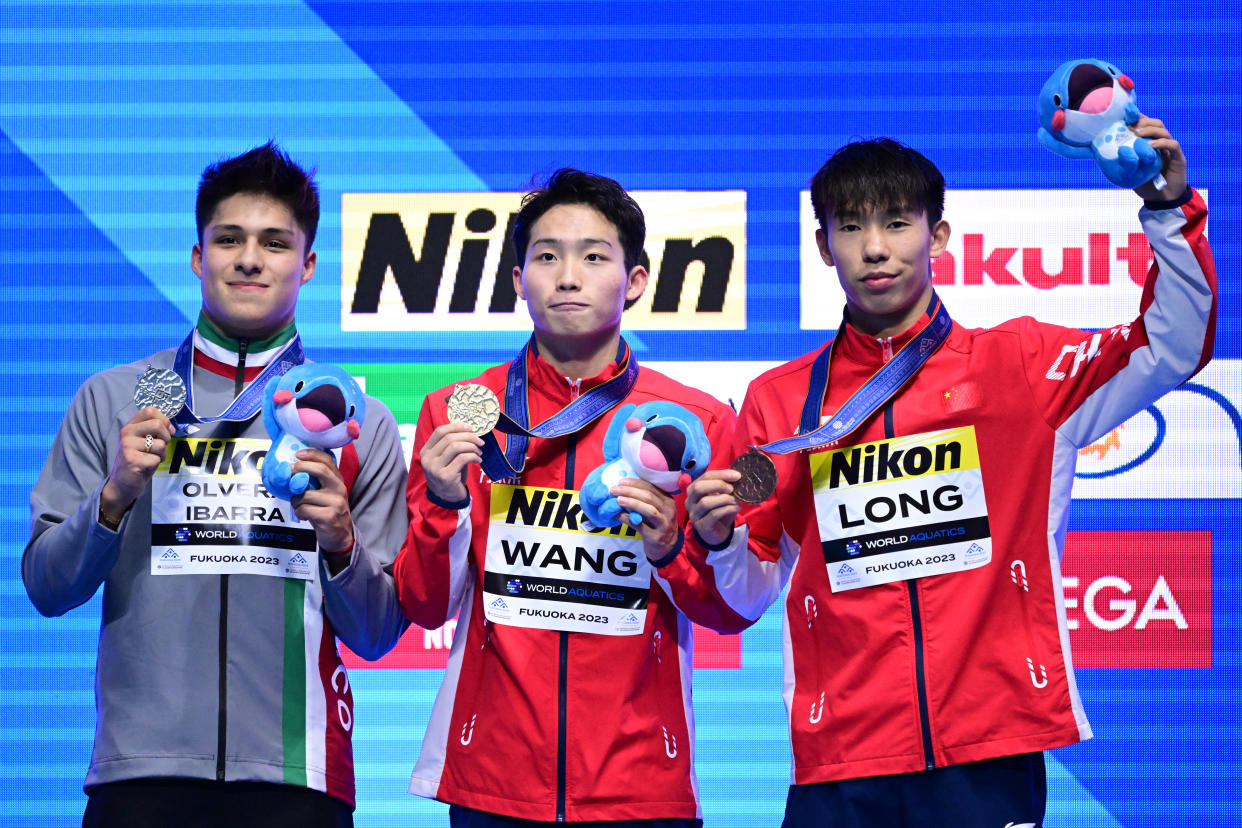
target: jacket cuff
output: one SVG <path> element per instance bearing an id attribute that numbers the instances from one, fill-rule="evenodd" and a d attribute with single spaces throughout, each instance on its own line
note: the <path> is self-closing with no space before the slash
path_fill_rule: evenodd
<path id="1" fill-rule="evenodd" d="M 320 547 L 321 557 L 328 574 L 329 580 L 334 579 L 347 569 L 352 563 L 353 552 L 356 546 L 357 540 L 356 536 L 347 548 L 338 552 L 330 552 Z"/>
<path id="2" fill-rule="evenodd" d="M 650 561 L 651 565 L 657 569 L 663 568 L 673 562 L 680 553 L 684 545 L 685 537 L 683 530 L 678 526 L 677 539 L 673 547 L 666 556 L 658 560 Z"/>
<path id="3" fill-rule="evenodd" d="M 455 502 L 446 501 L 440 498 L 432 491 L 430 487 L 426 487 L 425 491 L 427 499 L 432 503 L 442 508 L 455 512 L 467 507 L 471 504 L 471 500 L 468 494 L 465 499 Z"/>
<path id="4" fill-rule="evenodd" d="M 1145 207 L 1150 210 L 1166 210 L 1179 208 L 1189 202 L 1193 197 L 1195 191 L 1192 187 L 1188 186 L 1181 196 L 1173 200 L 1144 200 Z"/>
<path id="5" fill-rule="evenodd" d="M 692 528 L 692 532 L 696 543 L 709 551 L 720 551 L 729 547 L 733 539 L 735 527 L 731 526 L 728 536 L 720 543 L 714 545 L 705 541 L 697 531 L 697 528 Z"/>

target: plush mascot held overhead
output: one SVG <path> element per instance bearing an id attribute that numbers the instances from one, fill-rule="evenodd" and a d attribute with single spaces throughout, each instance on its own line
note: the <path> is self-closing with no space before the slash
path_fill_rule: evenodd
<path id="1" fill-rule="evenodd" d="M 1050 150 L 1069 158 L 1093 158 L 1109 181 L 1121 187 L 1133 189 L 1153 180 L 1157 189 L 1164 189 L 1161 154 L 1129 128 L 1141 117 L 1133 92 L 1134 82 L 1108 62 L 1088 59 L 1070 61 L 1061 65 L 1045 83 L 1038 99 L 1038 114 L 1042 125 L 1038 132 L 1039 139 Z"/>

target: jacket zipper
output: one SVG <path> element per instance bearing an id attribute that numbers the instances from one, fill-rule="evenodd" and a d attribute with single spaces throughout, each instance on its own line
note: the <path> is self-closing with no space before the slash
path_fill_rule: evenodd
<path id="1" fill-rule="evenodd" d="M 909 599 L 915 653 L 916 689 L 918 698 L 921 736 L 925 770 L 935 769 L 934 751 L 932 746 L 929 707 L 926 688 L 922 624 L 917 585 L 917 579 L 908 579 L 906 583 Z M 895 437 L 895 428 L 893 418 L 893 404 L 891 400 L 884 406 L 884 429 L 886 438 L 891 439 Z M 886 362 L 891 357 L 891 339 L 883 342 Z"/>
<path id="2" fill-rule="evenodd" d="M 569 635 L 568 631 L 559 631 L 558 696 L 557 786 L 556 822 L 561 823 L 566 822 L 566 803 L 567 719 L 567 682 Z M 577 436 L 576 432 L 567 436 L 564 489 L 573 490 L 575 471 L 574 466 Z M 579 396 L 581 381 L 567 379 L 569 386 L 571 402 Z"/>
<path id="3" fill-rule="evenodd" d="M 219 699 L 217 725 L 217 749 L 216 780 L 225 781 L 226 777 L 227 721 L 227 655 L 229 574 L 222 574 L 220 584 L 220 607 L 218 637 L 218 691 Z M 239 396 L 244 388 L 244 381 L 248 340 L 243 338 L 239 340 L 238 361 L 234 385 L 234 397 Z"/>

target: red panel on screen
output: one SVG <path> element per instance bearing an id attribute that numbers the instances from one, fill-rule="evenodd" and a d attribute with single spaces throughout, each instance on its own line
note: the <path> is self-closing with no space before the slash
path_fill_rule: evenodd
<path id="1" fill-rule="evenodd" d="M 383 658 L 375 662 L 365 661 L 350 651 L 344 644 L 340 645 L 342 659 L 348 669 L 370 668 L 391 669 L 444 669 L 456 624 L 455 620 L 437 630 L 429 631 L 414 627 L 408 630 L 394 649 Z M 696 625 L 694 631 L 695 641 L 694 668 L 737 669 L 741 667 L 741 638 L 737 635 L 723 635 Z"/>
<path id="2" fill-rule="evenodd" d="M 1062 567 L 1073 660 L 1077 667 L 1128 668 L 1210 668 L 1212 664 L 1212 539 L 1210 531 L 1082 531 L 1068 533 Z"/>

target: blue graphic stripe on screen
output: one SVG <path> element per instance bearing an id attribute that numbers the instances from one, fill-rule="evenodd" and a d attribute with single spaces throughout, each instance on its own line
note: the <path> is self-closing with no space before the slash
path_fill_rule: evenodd
<path id="1" fill-rule="evenodd" d="M 1235 120 L 1242 66 L 1231 54 L 1242 23 L 1216 6 L 1157 23 L 1137 18 L 1127 6 L 1097 5 L 1086 22 L 1059 18 L 1043 4 L 945 4 L 932 16 L 921 3 L 900 2 L 852 9 L 847 23 L 818 3 L 504 3 L 434 4 L 393 0 L 365 4 L 315 1 L 311 5 L 494 190 L 521 189 L 532 173 L 567 164 L 608 173 L 630 188 L 745 189 L 748 207 L 748 329 L 744 334 L 702 333 L 703 344 L 722 359 L 746 359 L 760 348 L 788 358 L 820 345 L 826 332 L 791 330 L 783 314 L 798 295 L 798 194 L 833 147 L 859 136 L 890 135 L 922 149 L 943 169 L 951 188 L 1095 188 L 1107 186 L 1093 165 L 1071 163 L 1045 150 L 1036 140 L 1035 96 L 1050 71 L 1066 58 L 1103 55 L 1136 76 L 1140 100 L 1194 144 L 1195 183 L 1205 187 L 1242 184 L 1227 152 L 1238 140 L 1217 127 Z M 1213 210 L 1212 235 L 1221 271 L 1242 260 L 1242 223 L 1233 208 Z M 1219 355 L 1242 354 L 1242 315 L 1222 304 Z M 652 332 L 647 343 L 656 354 L 683 348 L 679 334 Z M 375 25 L 363 10 L 383 14 L 393 25 Z M 840 315 L 833 308 L 821 328 L 835 330 Z"/>
<path id="2" fill-rule="evenodd" d="M 195 239 L 192 195 L 204 164 L 276 137 L 297 160 L 322 168 L 318 180 L 324 205 L 319 265 L 328 276 L 308 284 L 299 306 L 299 324 L 308 341 L 339 343 L 339 204 L 342 191 L 476 191 L 484 185 L 320 18 L 303 3 L 274 0 L 236 7 L 207 3 L 32 3 L 19 5 L 0 18 L 0 37 L 21 45 L 23 60 L 0 74 L 0 128 L 185 317 L 194 318 L 198 304 L 198 284 L 189 271 L 189 251 Z"/>

